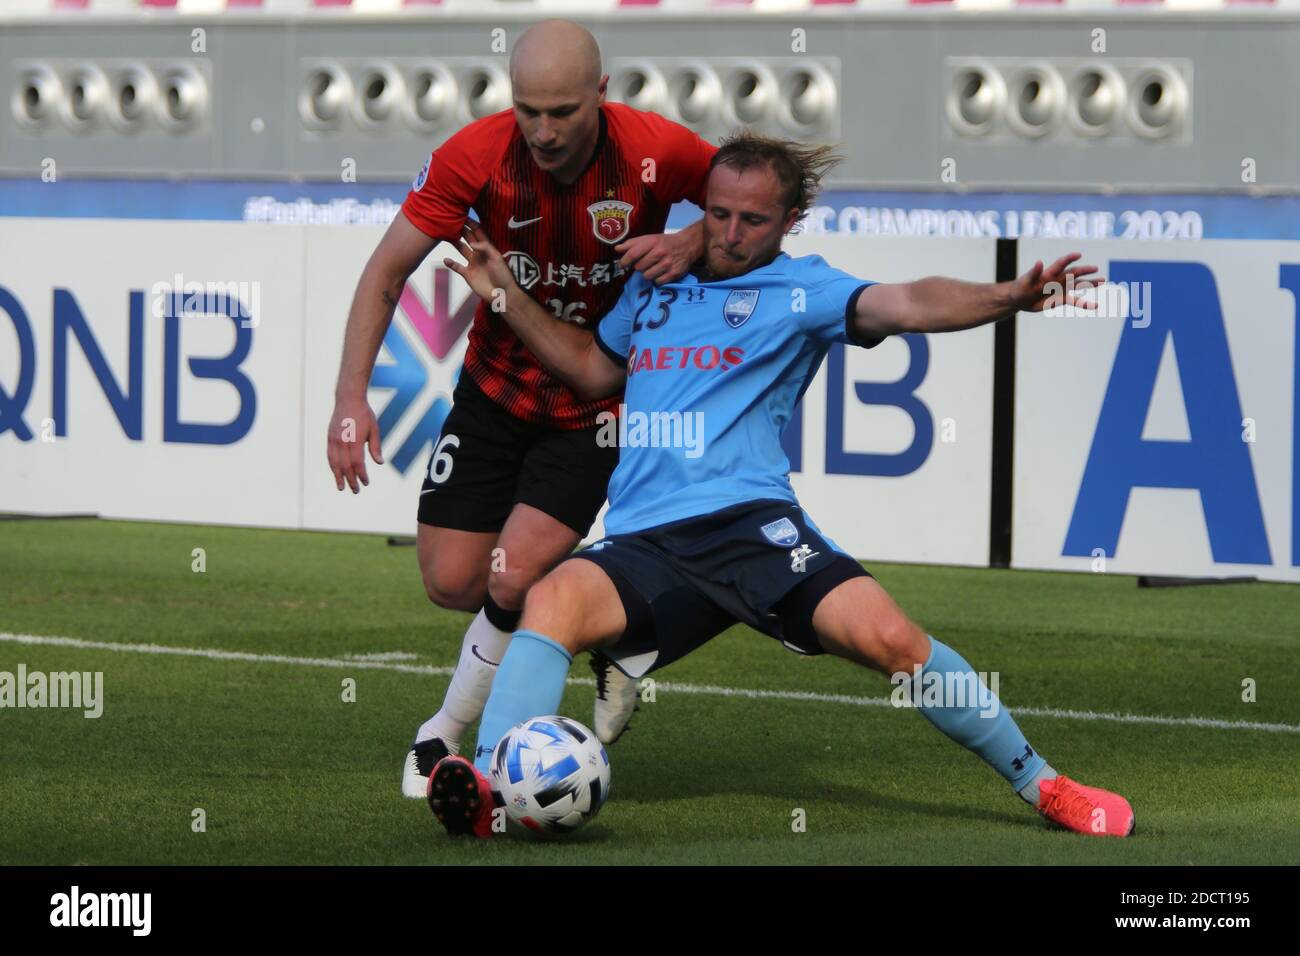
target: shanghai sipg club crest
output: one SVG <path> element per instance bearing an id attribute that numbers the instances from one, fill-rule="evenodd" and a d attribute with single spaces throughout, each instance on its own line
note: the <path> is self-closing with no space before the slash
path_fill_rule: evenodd
<path id="1" fill-rule="evenodd" d="M 630 216 L 634 208 L 632 204 L 618 200 L 608 199 L 590 204 L 587 209 L 592 221 L 593 232 L 598 239 L 613 246 L 627 236 L 630 228 Z"/>

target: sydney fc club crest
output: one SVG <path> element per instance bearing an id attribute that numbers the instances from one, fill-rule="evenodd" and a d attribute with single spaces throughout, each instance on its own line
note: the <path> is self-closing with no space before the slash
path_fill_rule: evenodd
<path id="1" fill-rule="evenodd" d="M 750 318 L 758 302 L 760 290 L 735 290 L 730 292 L 724 304 L 723 312 L 724 318 L 730 327 L 738 328 Z"/>
<path id="2" fill-rule="evenodd" d="M 790 547 L 799 541 L 799 531 L 790 519 L 784 517 L 762 526 L 761 530 L 765 537 L 774 544 L 781 547 Z"/>
<path id="3" fill-rule="evenodd" d="M 593 232 L 597 238 L 608 244 L 616 244 L 626 237 L 630 228 L 630 217 L 634 207 L 630 203 L 609 199 L 590 204 L 587 209 L 592 221 Z"/>

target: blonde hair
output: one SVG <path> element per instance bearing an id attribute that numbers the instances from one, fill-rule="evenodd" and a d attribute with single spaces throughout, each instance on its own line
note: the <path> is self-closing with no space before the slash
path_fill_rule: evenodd
<path id="1" fill-rule="evenodd" d="M 807 212 L 821 190 L 823 177 L 845 158 L 830 145 L 807 145 L 792 141 L 767 137 L 742 129 L 725 139 L 712 159 L 710 169 L 725 165 L 739 172 L 765 166 L 771 168 L 783 190 L 785 209 L 796 208 L 801 218 Z"/>

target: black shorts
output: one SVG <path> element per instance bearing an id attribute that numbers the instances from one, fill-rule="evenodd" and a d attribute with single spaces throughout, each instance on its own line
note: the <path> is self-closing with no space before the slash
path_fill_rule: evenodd
<path id="1" fill-rule="evenodd" d="M 599 426 L 573 430 L 562 430 L 519 420 L 486 396 L 468 373 L 461 374 L 453 395 L 453 407 L 443 424 L 441 436 L 430 455 L 420 496 L 417 520 L 422 524 L 473 532 L 500 532 L 514 504 L 525 503 L 557 519 L 580 535 L 586 534 L 605 500 L 608 481 L 618 459 L 617 446 L 603 447 L 596 442 Z"/>
<path id="2" fill-rule="evenodd" d="M 628 625 L 620 641 L 603 651 L 626 673 L 634 678 L 681 658 L 736 623 L 743 623 L 782 642 L 790 649 L 803 654 L 824 654 L 812 626 L 813 613 L 823 597 L 846 579 L 872 576 L 824 537 L 796 503 L 760 500 L 633 534 L 609 536 L 570 557 L 596 563 L 613 581 L 624 607 Z"/>

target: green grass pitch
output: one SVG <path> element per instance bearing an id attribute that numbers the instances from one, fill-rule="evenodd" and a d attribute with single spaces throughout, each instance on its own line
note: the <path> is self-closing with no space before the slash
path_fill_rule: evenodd
<path id="1" fill-rule="evenodd" d="M 999 671 L 1001 695 L 1036 748 L 1064 773 L 1127 795 L 1139 826 L 1132 840 L 1091 839 L 1052 829 L 976 758 L 945 739 L 916 712 L 860 702 L 889 696 L 886 679 L 831 658 L 804 659 L 741 627 L 657 676 L 656 701 L 642 703 L 627 735 L 611 749 L 612 797 L 595 823 L 565 842 L 451 840 L 422 803 L 399 797 L 399 769 L 413 730 L 439 703 L 448 678 L 419 671 L 453 665 L 468 616 L 436 609 L 424 597 L 412 548 L 389 548 L 382 537 L 85 520 L 0 522 L 0 632 L 239 653 L 282 660 L 148 653 L 0 640 L 0 671 L 103 671 L 105 709 L 97 720 L 70 710 L 0 709 L 0 864 L 437 864 L 448 863 L 1295 864 L 1300 862 L 1300 588 L 1262 584 L 1139 591 L 1133 577 L 872 565 L 879 579 L 922 626 L 962 652 L 979 671 Z M 589 724 L 594 690 L 589 681 L 570 683 L 561 710 Z M 793 692 L 759 700 L 706 688 Z M 398 653 L 415 657 L 350 663 L 347 656 Z M 1168 723 L 1114 720 L 1118 715 L 1176 718 Z M 1242 701 L 1245 678 L 1256 681 L 1256 702 Z M 192 571 L 194 548 L 205 550 L 206 571 Z M 191 829 L 196 807 L 206 813 L 206 833 Z M 346 678 L 356 680 L 356 702 L 342 700 Z M 860 700 L 797 699 L 798 691 Z M 1209 727 L 1186 717 L 1253 726 Z M 591 676 L 579 660 L 571 677 Z"/>

